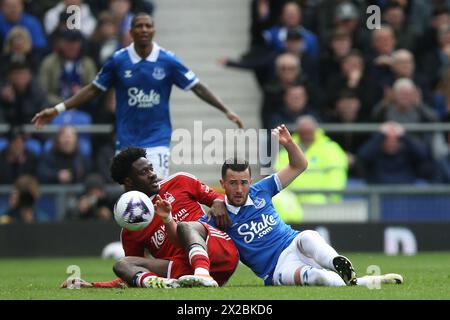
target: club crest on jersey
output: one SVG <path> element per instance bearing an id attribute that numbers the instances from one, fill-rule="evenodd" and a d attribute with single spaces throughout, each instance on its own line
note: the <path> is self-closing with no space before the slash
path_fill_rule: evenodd
<path id="1" fill-rule="evenodd" d="M 165 78 L 166 74 L 163 68 L 159 67 L 155 67 L 153 71 L 153 72 L 152 76 L 157 80 L 161 80 Z"/>
<path id="2" fill-rule="evenodd" d="M 164 195 L 165 200 L 169 202 L 169 203 L 173 203 L 175 200 L 174 196 L 170 193 L 168 192 L 167 191 Z"/>
<path id="3" fill-rule="evenodd" d="M 124 77 L 127 78 L 131 78 L 132 76 L 132 70 L 125 70 L 125 72 Z"/>
<path id="4" fill-rule="evenodd" d="M 265 199 L 257 197 L 254 200 L 253 198 L 253 202 L 256 209 L 259 209 L 264 207 L 266 203 Z"/>

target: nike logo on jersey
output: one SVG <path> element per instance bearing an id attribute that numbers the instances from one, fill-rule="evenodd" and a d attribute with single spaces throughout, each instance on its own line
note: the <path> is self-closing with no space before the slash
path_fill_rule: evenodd
<path id="1" fill-rule="evenodd" d="M 244 238 L 245 243 L 250 243 L 256 238 L 262 238 L 273 230 L 272 226 L 276 225 L 277 222 L 273 216 L 262 214 L 262 221 L 258 222 L 252 221 L 248 224 L 249 223 L 242 224 L 237 230 L 240 235 L 245 237 Z"/>

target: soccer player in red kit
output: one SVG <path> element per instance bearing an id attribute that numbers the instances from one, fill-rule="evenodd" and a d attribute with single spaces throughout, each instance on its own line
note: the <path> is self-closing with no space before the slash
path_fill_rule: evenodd
<path id="1" fill-rule="evenodd" d="M 138 148 L 127 148 L 113 158 L 111 166 L 111 175 L 114 181 L 124 185 L 125 191 L 137 190 L 149 195 L 155 205 L 155 216 L 152 222 L 145 229 L 138 231 L 131 231 L 122 229 L 121 236 L 122 245 L 126 256 L 115 264 L 113 269 L 117 276 L 131 286 L 142 287 L 176 287 L 180 284 L 184 286 L 211 286 L 224 285 L 234 271 L 239 261 L 238 252 L 234 244 L 227 234 L 204 223 L 196 221 L 205 214 L 200 204 L 206 205 L 216 210 L 224 210 L 223 196 L 194 177 L 186 173 L 175 174 L 159 182 L 150 162 L 145 157 L 146 149 Z M 122 281 L 118 279 L 110 282 L 97 282 L 89 283 L 80 279 L 82 287 L 117 287 L 123 285 Z M 64 282 L 62 288 L 70 285 Z M 146 257 L 147 250 L 151 257 Z M 179 278 L 180 282 L 173 280 Z"/>

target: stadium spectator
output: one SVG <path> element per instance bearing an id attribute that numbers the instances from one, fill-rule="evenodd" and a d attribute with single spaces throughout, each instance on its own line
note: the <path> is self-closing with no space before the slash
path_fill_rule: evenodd
<path id="1" fill-rule="evenodd" d="M 392 55 L 391 66 L 391 71 L 392 73 L 391 78 L 389 81 L 391 87 L 395 81 L 401 78 L 407 78 L 412 80 L 420 91 L 420 94 L 424 102 L 431 106 L 434 104 L 434 99 L 432 90 L 431 90 L 429 82 L 427 78 L 419 72 L 416 68 L 414 56 L 411 52 L 405 49 L 399 49 L 394 51 Z"/>
<path id="2" fill-rule="evenodd" d="M 52 34 L 55 30 L 59 24 L 60 18 L 61 13 L 66 12 L 68 7 L 73 6 L 77 6 L 80 11 L 80 30 L 86 38 L 90 37 L 96 25 L 96 19 L 92 14 L 90 8 L 88 4 L 83 3 L 83 0 L 63 0 L 58 3 L 53 7 L 46 12 L 43 21 L 45 30 L 48 35 Z"/>
<path id="3" fill-rule="evenodd" d="M 201 99 L 226 114 L 227 118 L 242 128 L 243 124 L 240 118 L 226 107 L 207 87 L 203 85 L 194 73 L 183 65 L 176 57 L 157 45 L 153 40 L 155 30 L 152 19 L 148 14 L 140 13 L 134 16 L 130 33 L 135 41 L 125 49 L 119 51 L 108 60 L 93 82 L 84 87 L 73 96 L 52 108 L 48 108 L 35 115 L 32 121 L 37 127 L 41 127 L 52 120 L 59 113 L 72 108 L 78 107 L 92 100 L 113 86 L 116 90 L 117 151 L 133 145 L 147 148 L 147 154 L 154 165 L 159 177 L 164 179 L 168 174 L 168 167 L 170 159 L 170 150 L 171 126 L 169 114 L 169 98 L 173 83 L 184 90 L 191 90 Z"/>
<path id="4" fill-rule="evenodd" d="M 420 141 L 406 134 L 404 129 L 399 123 L 393 122 L 386 122 L 381 125 L 379 133 L 374 134 L 370 140 L 359 150 L 358 157 L 364 170 L 365 176 L 368 183 L 377 184 L 411 184 L 417 182 L 421 177 L 421 170 L 429 159 L 426 146 Z"/>
<path id="5" fill-rule="evenodd" d="M 300 5 L 294 1 L 289 1 L 284 4 L 281 14 L 281 24 L 274 26 L 269 29 L 264 31 L 263 35 L 268 46 L 277 51 L 282 51 L 285 49 L 284 44 L 288 28 L 300 28 L 305 42 L 305 47 L 301 48 L 304 53 L 317 58 L 319 57 L 319 43 L 316 35 L 302 26 L 302 11 Z"/>
<path id="6" fill-rule="evenodd" d="M 347 33 L 351 36 L 354 47 L 364 52 L 367 48 L 368 44 L 368 37 L 362 17 L 366 17 L 366 5 L 364 2 L 351 0 L 330 0 L 328 1 L 322 1 L 319 5 L 317 18 L 318 22 L 318 30 L 317 32 L 320 36 L 320 41 L 323 45 L 329 43 L 332 33 L 337 30 Z"/>
<path id="7" fill-rule="evenodd" d="M 382 91 L 378 85 L 365 69 L 363 57 L 360 52 L 356 50 L 352 50 L 341 59 L 340 69 L 340 73 L 330 76 L 326 82 L 327 104 L 329 106 L 335 106 L 339 93 L 344 90 L 349 90 L 355 92 L 361 102 L 361 113 L 362 117 L 361 120 L 368 120 L 370 113 L 370 111 L 377 102 L 381 100 L 382 96 Z"/>
<path id="8" fill-rule="evenodd" d="M 125 47 L 129 45 L 133 40 L 129 32 L 131 28 L 131 22 L 133 17 L 133 13 L 131 12 L 132 4 L 131 0 L 109 0 L 109 10 L 114 17 L 121 41 L 122 46 Z"/>
<path id="9" fill-rule="evenodd" d="M 31 36 L 33 49 L 42 54 L 47 44 L 46 36 L 38 19 L 35 17 L 24 12 L 23 0 L 4 0 L 1 2 L 0 19 L 0 41 L 4 41 L 11 30 L 14 26 L 22 26 L 27 29 Z"/>
<path id="10" fill-rule="evenodd" d="M 326 49 L 321 51 L 320 64 L 320 79 L 323 83 L 328 80 L 328 78 L 340 73 L 341 71 L 341 60 L 351 52 L 353 45 L 351 36 L 347 33 L 339 30 L 335 30 L 332 34 L 330 39 L 327 44 Z"/>
<path id="11" fill-rule="evenodd" d="M 334 123 L 341 123 L 342 125 L 358 123 L 359 122 L 364 122 L 366 118 L 363 110 L 361 107 L 361 102 L 356 93 L 350 90 L 344 90 L 340 92 L 334 108 L 328 116 L 327 121 Z M 360 132 L 330 132 L 329 135 L 330 139 L 338 143 L 342 149 L 346 152 L 348 161 L 348 175 L 352 178 L 361 178 L 360 168 L 358 166 L 357 157 L 357 153 L 360 148 L 365 142 L 369 138 L 368 134 Z"/>
<path id="12" fill-rule="evenodd" d="M 416 30 L 408 22 L 405 15 L 404 9 L 400 3 L 396 1 L 389 1 L 388 5 L 383 9 L 382 18 L 382 22 L 390 26 L 393 30 L 395 34 L 397 41 L 397 47 L 405 49 L 412 51 L 415 49 L 416 42 L 418 35 Z"/>
<path id="13" fill-rule="evenodd" d="M 0 177 L 0 184 L 13 184 L 20 175 L 35 175 L 37 172 L 38 159 L 36 154 L 27 149 L 26 144 L 26 140 L 27 138 L 23 131 L 18 127 L 13 127 L 8 134 L 8 140 L 9 142 L 5 149 L 0 152 L 0 166 L 1 170 Z"/>
<path id="14" fill-rule="evenodd" d="M 394 121 L 400 123 L 415 123 L 434 122 L 438 121 L 438 117 L 434 111 L 422 101 L 419 91 L 411 79 L 401 78 L 394 82 L 392 89 L 392 98 L 381 101 L 373 110 L 372 115 L 372 119 L 378 122 Z"/>
<path id="15" fill-rule="evenodd" d="M 44 88 L 48 93 L 49 104 L 55 104 L 79 92 L 82 87 L 90 83 L 95 77 L 97 70 L 94 62 L 90 57 L 83 55 L 83 37 L 80 31 L 74 30 L 66 30 L 60 34 L 57 47 L 57 51 L 45 57 L 41 65 L 39 72 L 39 76 L 40 82 Z"/>
<path id="16" fill-rule="evenodd" d="M 51 149 L 43 154 L 38 165 L 38 177 L 41 183 L 60 184 L 69 184 L 82 182 L 90 171 L 91 167 L 91 160 L 80 153 L 78 145 L 78 136 L 76 131 L 73 127 L 67 126 L 62 126 L 59 130 L 55 138 Z"/>
<path id="17" fill-rule="evenodd" d="M 77 214 L 74 218 L 85 220 L 112 220 L 113 214 L 114 200 L 110 198 L 106 192 L 104 184 L 106 183 L 101 176 L 94 173 L 87 176 L 84 185 L 84 193 L 80 197 L 77 204 Z"/>
<path id="18" fill-rule="evenodd" d="M 436 88 L 437 84 L 441 81 L 442 77 L 445 73 L 446 70 L 450 68 L 450 24 L 441 27 L 438 31 L 438 47 L 434 50 L 428 52 L 424 57 L 422 63 L 422 69 L 423 73 L 429 77 L 430 82 L 432 89 Z"/>
<path id="19" fill-rule="evenodd" d="M 298 194 L 297 198 L 300 203 L 325 203 L 329 201 L 338 201 L 342 198 L 336 195 L 314 194 L 301 194 L 301 189 L 331 189 L 342 190 L 346 187 L 348 168 L 348 162 L 346 153 L 338 144 L 325 135 L 315 119 L 310 116 L 302 116 L 297 121 L 297 135 L 293 135 L 293 141 L 301 147 L 308 162 L 308 170 L 303 173 L 288 186 L 286 189 Z M 289 163 L 288 153 L 283 149 L 279 154 L 276 163 L 276 169 L 279 170 L 284 167 Z"/>
<path id="20" fill-rule="evenodd" d="M 390 69 L 391 61 L 391 57 L 396 48 L 396 40 L 394 32 L 390 26 L 382 25 L 380 29 L 373 29 L 371 41 L 371 51 L 366 56 L 365 60 L 368 66 L 367 70 L 369 74 L 383 89 L 389 86 L 388 84 L 391 71 Z"/>
<path id="21" fill-rule="evenodd" d="M 264 86 L 264 95 L 262 103 L 261 114 L 262 122 L 264 128 L 271 128 L 273 116 L 278 112 L 279 106 L 283 105 L 283 98 L 286 91 L 289 87 L 299 84 L 304 86 L 308 95 L 310 103 L 313 109 L 320 104 L 321 106 L 319 89 L 302 74 L 299 57 L 288 52 L 278 56 L 275 62 L 275 78 L 268 82 L 268 84 Z"/>
<path id="22" fill-rule="evenodd" d="M 17 63 L 26 64 L 29 66 L 33 73 L 33 74 L 37 72 L 37 69 L 40 62 L 39 58 L 32 49 L 31 37 L 28 31 L 24 28 L 20 26 L 17 26 L 12 28 L 5 40 L 3 47 L 2 58 L 1 56 L 2 62 L 0 69 L 0 78 L 2 78 L 7 74 L 8 68 L 11 64 Z"/>
<path id="23" fill-rule="evenodd" d="M 315 119 L 319 120 L 320 119 L 319 115 L 309 103 L 309 98 L 305 88 L 303 85 L 295 85 L 286 89 L 283 98 L 283 103 L 272 117 L 272 127 L 276 127 L 279 125 L 284 124 L 289 127 L 291 126 L 295 126 L 296 120 L 299 116 L 309 115 L 313 116 Z"/>
<path id="24" fill-rule="evenodd" d="M 301 49 L 305 46 L 301 28 L 287 28 L 287 35 L 284 43 L 285 49 L 281 51 L 275 50 L 262 50 L 258 53 L 253 52 L 251 55 L 246 55 L 237 61 L 225 58 L 220 58 L 218 61 L 220 65 L 231 67 L 253 70 L 259 85 L 262 89 L 274 76 L 276 59 L 280 54 L 289 53 L 299 57 L 301 69 L 305 75 L 317 85 L 319 82 L 319 67 L 316 59 L 307 54 L 303 53 Z"/>
<path id="25" fill-rule="evenodd" d="M 21 63 L 14 63 L 9 66 L 6 82 L 0 86 L 0 108 L 9 124 L 14 125 L 19 125 L 29 123 L 35 113 L 48 103 L 46 94 L 38 82 L 33 76 L 32 72 L 28 65 Z"/>
<path id="26" fill-rule="evenodd" d="M 21 223 L 25 223 L 27 224 L 32 223 L 44 216 L 43 214 L 39 215 L 38 214 L 36 206 L 36 201 L 39 195 L 39 184 L 35 177 L 30 175 L 21 175 L 14 183 L 13 189 L 9 197 L 8 208 L 6 214 L 0 216 L 0 224 Z"/>
<path id="27" fill-rule="evenodd" d="M 98 17 L 97 24 L 92 36 L 89 40 L 89 54 L 95 61 L 98 69 L 111 57 L 113 53 L 121 47 L 120 43 L 119 34 L 117 27 L 115 23 L 115 18 L 111 13 L 107 11 L 103 11 Z"/>
<path id="28" fill-rule="evenodd" d="M 430 19 L 423 34 L 420 38 L 417 44 L 416 51 L 418 60 L 422 61 L 423 58 L 430 52 L 437 50 L 439 46 L 439 42 L 438 38 L 439 30 L 450 23 L 450 10 L 446 5 L 441 5 L 434 8 L 431 15 Z"/>

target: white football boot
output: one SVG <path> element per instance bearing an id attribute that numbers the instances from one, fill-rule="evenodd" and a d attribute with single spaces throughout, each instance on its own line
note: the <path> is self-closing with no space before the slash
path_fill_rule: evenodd
<path id="1" fill-rule="evenodd" d="M 178 280 L 180 286 L 185 288 L 194 287 L 218 287 L 218 284 L 211 276 L 207 275 L 187 275 L 180 277 Z"/>
<path id="2" fill-rule="evenodd" d="M 155 276 L 148 276 L 150 277 L 146 277 L 143 281 L 143 287 L 150 288 L 161 288 L 170 289 L 177 288 L 180 286 L 177 279 L 171 279 Z"/>

